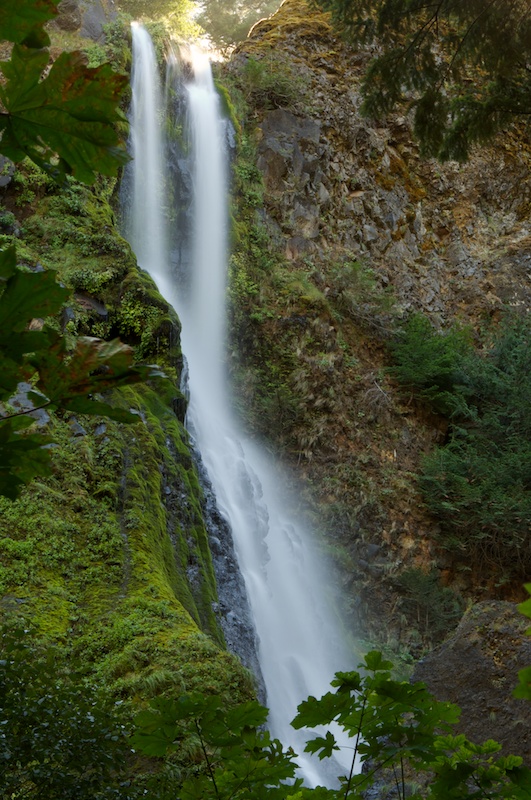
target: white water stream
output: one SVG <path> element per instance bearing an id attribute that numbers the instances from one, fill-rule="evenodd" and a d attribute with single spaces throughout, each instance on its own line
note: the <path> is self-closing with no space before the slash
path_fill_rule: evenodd
<path id="1" fill-rule="evenodd" d="M 327 691 L 335 671 L 352 667 L 326 596 L 326 574 L 321 572 L 310 535 L 290 507 L 297 505 L 284 493 L 285 481 L 278 466 L 240 430 L 232 414 L 224 364 L 225 348 L 225 296 L 227 249 L 227 162 L 224 129 L 207 59 L 192 53 L 194 79 L 187 86 L 193 165 L 193 271 L 185 303 L 170 273 L 163 208 L 164 165 L 159 82 L 151 39 L 141 26 L 133 25 L 133 83 L 132 126 L 133 186 L 127 234 L 141 266 L 151 273 L 165 298 L 177 309 L 183 326 L 182 345 L 188 363 L 190 400 L 187 423 L 201 453 L 221 512 L 230 524 L 239 565 L 244 578 L 259 641 L 259 659 L 266 688 L 270 731 L 286 746 L 293 746 L 308 785 L 329 784 L 324 764 L 303 754 L 306 734 L 289 726 L 298 704 L 310 694 L 318 697 Z M 341 764 L 349 768 L 353 742 L 344 737 Z"/>

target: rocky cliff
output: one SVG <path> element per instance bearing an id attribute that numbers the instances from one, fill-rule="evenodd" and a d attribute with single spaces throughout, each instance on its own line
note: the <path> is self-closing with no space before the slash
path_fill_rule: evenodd
<path id="1" fill-rule="evenodd" d="M 232 262 L 233 364 L 243 417 L 301 472 L 329 553 L 338 565 L 351 624 L 375 639 L 419 651 L 418 645 L 442 634 L 458 621 L 465 599 L 497 596 L 515 600 L 521 596 L 521 581 L 504 581 L 499 568 L 487 559 L 474 561 L 441 547 L 439 520 L 428 512 L 417 480 L 423 455 L 445 441 L 449 420 L 401 388 L 390 376 L 389 343 L 401 321 L 414 311 L 427 316 L 435 330 L 448 330 L 452 324 L 467 326 L 473 340 L 483 326 L 511 309 L 527 313 L 530 301 L 530 143 L 522 131 L 513 128 L 464 164 L 420 160 L 407 115 L 369 121 L 360 115 L 359 77 L 372 49 L 354 50 L 333 31 L 328 17 L 298 0 L 285 0 L 277 14 L 257 24 L 233 55 L 223 75 L 243 120 L 243 158 L 236 166 L 235 190 L 237 199 L 236 247 Z M 258 167 L 257 175 L 245 157 Z"/>

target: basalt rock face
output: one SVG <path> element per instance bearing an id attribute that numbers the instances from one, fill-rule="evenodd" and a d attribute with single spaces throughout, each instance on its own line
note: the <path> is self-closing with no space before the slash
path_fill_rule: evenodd
<path id="1" fill-rule="evenodd" d="M 416 665 L 413 679 L 423 681 L 438 699 L 456 703 L 462 708 L 462 718 L 457 728 L 477 744 L 493 737 L 502 744 L 504 754 L 514 753 L 522 756 L 531 766 L 531 734 L 529 728 L 529 705 L 527 701 L 513 698 L 512 692 L 517 682 L 517 672 L 531 664 L 531 640 L 525 633 L 529 623 L 517 610 L 514 604 L 503 602 L 484 602 L 476 605 L 466 614 L 453 635 Z"/>
<path id="2" fill-rule="evenodd" d="M 429 637 L 430 622 L 423 623 L 422 598 L 407 605 L 399 585 L 404 570 L 432 571 L 445 584 L 476 599 L 520 599 L 520 586 L 504 586 L 484 564 L 457 565 L 438 544 L 439 524 L 427 511 L 416 480 L 424 454 L 445 441 L 447 423 L 402 393 L 386 371 L 389 364 L 387 343 L 393 324 L 382 298 L 392 298 L 394 321 L 415 310 L 427 315 L 437 329 L 457 322 L 478 330 L 485 320 L 496 320 L 506 307 L 526 312 L 531 306 L 531 214 L 531 144 L 524 134 L 514 127 L 488 147 L 476 150 L 466 165 L 422 160 L 407 117 L 397 113 L 375 121 L 360 116 L 360 80 L 373 48 L 355 49 L 336 35 L 328 16 L 308 7 L 302 0 L 286 0 L 274 16 L 255 25 L 248 39 L 236 49 L 226 70 L 250 105 L 246 133 L 256 144 L 256 162 L 263 179 L 263 196 L 254 218 L 266 231 L 270 250 L 283 264 L 274 280 L 266 269 L 250 271 L 250 313 L 233 316 L 232 344 L 238 394 L 251 428 L 268 437 L 307 482 L 307 494 L 318 507 L 327 544 L 339 564 L 343 597 L 348 597 L 348 620 L 374 638 L 420 651 L 419 642 Z M 371 290 L 366 292 L 345 276 L 353 260 L 370 272 Z M 256 76 L 261 68 L 265 82 L 258 87 Z M 439 604 L 433 603 L 429 616 L 438 615 Z"/>
<path id="3" fill-rule="evenodd" d="M 441 323 L 459 316 L 471 318 L 480 310 L 495 312 L 502 302 L 530 306 L 529 252 L 531 189 L 530 179 L 531 153 L 528 140 L 512 132 L 503 136 L 490 148 L 478 150 L 467 164 L 441 163 L 421 159 L 407 118 L 396 114 L 374 122 L 360 116 L 360 71 L 371 55 L 370 49 L 357 51 L 336 37 L 325 16 L 305 8 L 301 0 L 286 0 L 277 15 L 256 25 L 249 40 L 240 47 L 234 58 L 236 68 L 250 58 L 267 59 L 270 48 L 291 68 L 303 87 L 299 101 L 290 109 L 256 110 L 259 158 L 257 162 L 265 177 L 267 220 L 284 244 L 287 257 L 298 262 L 304 254 L 325 261 L 345 251 L 368 260 L 383 282 L 391 284 L 404 309 L 415 307 L 434 315 Z"/>
<path id="4" fill-rule="evenodd" d="M 56 25 L 62 30 L 67 31 L 74 31 L 78 30 L 81 24 L 82 16 L 79 3 L 77 0 L 62 0 L 58 5 L 58 14 L 55 20 Z"/>
<path id="5" fill-rule="evenodd" d="M 77 32 L 83 37 L 97 41 L 102 41 L 104 37 L 104 26 L 116 16 L 117 11 L 114 4 L 114 0 L 62 0 L 58 4 L 58 13 L 51 25 L 68 33 Z"/>

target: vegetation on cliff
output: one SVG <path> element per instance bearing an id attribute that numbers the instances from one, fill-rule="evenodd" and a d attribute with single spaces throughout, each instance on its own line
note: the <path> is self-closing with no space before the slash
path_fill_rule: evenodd
<path id="1" fill-rule="evenodd" d="M 423 317 L 412 317 L 401 338 L 393 345 L 394 365 L 392 371 L 405 387 L 420 394 L 431 406 L 449 418 L 450 427 L 446 443 L 425 457 L 420 478 L 421 486 L 428 505 L 441 523 L 441 539 L 446 547 L 473 557 L 477 563 L 497 563 L 502 580 L 523 582 L 531 572 L 530 545 L 531 501 L 529 385 L 531 331 L 528 317 L 506 315 L 497 326 L 486 330 L 478 347 L 474 348 L 469 331 L 453 329 L 443 335 L 437 334 Z"/>
<path id="2" fill-rule="evenodd" d="M 238 110 L 243 145 L 235 165 L 235 245 L 231 264 L 232 364 L 241 412 L 257 435 L 264 436 L 306 481 L 304 490 L 326 549 L 338 563 L 349 624 L 361 626 L 370 637 L 419 654 L 456 624 L 469 597 L 521 599 L 529 544 L 529 486 L 524 433 L 504 435 L 504 431 L 525 431 L 526 406 L 515 387 L 526 382 L 528 280 L 524 273 L 527 227 L 528 140 L 514 131 L 490 149 L 475 150 L 465 167 L 421 159 L 405 116 L 387 115 L 370 122 L 360 117 L 360 87 L 372 50 L 353 46 L 335 31 L 330 16 L 297 0 L 288 0 L 271 20 L 262 21 L 236 50 L 224 76 Z M 501 152 L 504 160 L 503 182 L 496 176 Z M 417 377 L 407 376 L 407 359 Z"/>
<path id="3" fill-rule="evenodd" d="M 337 762 L 330 765 L 334 775 L 339 773 L 339 788 L 306 788 L 295 772 L 295 754 L 261 730 L 267 711 L 255 703 L 248 703 L 226 712 L 217 699 L 195 694 L 172 701 L 158 700 L 136 718 L 137 728 L 132 740 L 135 746 L 147 753 L 159 755 L 180 747 L 187 731 L 194 731 L 203 753 L 203 774 L 188 776 L 178 791 L 183 800 L 251 800 L 281 798 L 297 800 L 362 800 L 371 791 L 371 796 L 417 800 L 441 800 L 473 798 L 477 800 L 525 800 L 531 788 L 531 770 L 523 765 L 521 757 L 500 753 L 501 746 L 492 739 L 480 744 L 454 732 L 461 711 L 455 704 L 434 700 L 424 684 L 395 680 L 391 675 L 392 664 L 377 651 L 367 653 L 359 672 L 338 673 L 332 683 L 333 690 L 319 699 L 312 697 L 301 703 L 292 725 L 296 728 L 319 728 L 319 733 L 308 740 L 305 751 L 324 759 L 333 758 L 342 748 L 341 767 Z M 338 733 L 342 729 L 353 743 L 349 747 Z"/>
<path id="4" fill-rule="evenodd" d="M 331 11 L 334 19 L 354 42 L 377 42 L 382 51 L 370 63 L 363 78 L 364 111 L 375 116 L 386 114 L 399 103 L 414 109 L 414 127 L 424 155 L 435 155 L 444 159 L 466 159 L 474 142 L 485 142 L 519 116 L 526 118 L 531 108 L 531 86 L 528 69 L 531 26 L 527 10 L 520 0 L 497 0 L 487 3 L 482 0 L 466 0 L 457 4 L 449 0 L 426 3 L 421 0 L 369 0 L 316 0 L 318 7 Z"/>
<path id="5" fill-rule="evenodd" d="M 176 387 L 181 366 L 178 320 L 147 275 L 139 271 L 133 254 L 114 226 L 117 179 L 98 176 L 89 187 L 68 176 L 60 185 L 54 178 L 81 163 L 80 178 L 93 179 L 93 153 L 90 149 L 78 156 L 60 136 L 70 131 L 67 120 L 55 139 L 35 141 L 16 102 L 13 82 L 3 86 L 4 120 L 14 129 L 5 142 L 11 156 L 23 157 L 12 142 L 17 134 L 46 171 L 26 159 L 15 166 L 6 161 L 1 197 L 1 245 L 10 248 L 2 261 L 3 299 L 13 315 L 13 296 L 28 311 L 3 332 L 2 354 L 25 358 L 10 371 L 4 370 L 5 390 L 4 426 L 14 419 L 29 418 L 36 448 L 52 440 L 55 446 L 44 451 L 50 465 L 13 501 L 0 498 L 1 619 L 32 631 L 19 659 L 30 651 L 39 672 L 40 654 L 53 642 L 55 666 L 40 670 L 39 686 L 47 684 L 53 671 L 61 685 L 67 664 L 77 664 L 76 681 L 99 685 L 110 702 L 123 701 L 126 719 L 135 703 L 161 692 L 179 693 L 200 688 L 232 702 L 249 697 L 253 690 L 250 676 L 226 650 L 214 607 L 217 595 L 202 510 L 202 493 L 183 424 L 185 401 Z M 116 88 L 125 81 L 111 76 L 110 67 L 87 69 L 77 55 L 57 60 L 32 97 L 37 109 L 30 124 L 37 127 L 50 106 L 62 110 L 51 77 L 60 68 L 66 81 L 71 66 L 75 97 L 66 96 L 67 110 L 79 124 L 78 137 L 91 126 L 91 111 L 82 95 L 83 83 L 100 74 Z M 112 351 L 101 362 L 86 360 L 85 390 L 93 399 L 73 398 L 67 378 L 77 381 L 82 344 L 93 347 L 93 336 L 122 338 L 124 351 L 142 362 L 157 361 L 169 379 L 157 384 L 151 381 L 111 394 L 124 372 Z M 36 69 L 49 60 L 42 23 L 53 14 L 56 3 L 26 4 L 32 33 L 16 26 L 16 37 L 26 36 L 14 49 L 10 66 L 28 60 L 32 87 Z M 7 739 L 1 741 L 8 772 L 17 766 L 13 795 L 35 796 L 58 777 L 57 751 L 71 746 L 86 748 L 86 742 L 66 730 L 42 757 L 57 773 L 51 782 L 39 783 L 38 764 L 31 780 L 21 749 L 11 762 Z M 66 708 L 45 704 L 49 714 L 58 714 L 57 725 L 75 707 L 76 720 L 93 701 L 91 693 L 77 702 L 66 679 L 58 701 Z M 129 796 L 114 786 L 96 790 L 98 774 L 106 784 L 105 762 L 117 756 L 107 747 L 98 767 L 97 743 L 89 766 L 94 796 Z M 32 283 L 52 274 L 68 288 L 49 280 L 40 291 L 54 301 L 38 305 Z M 142 758 L 129 763 L 131 781 L 143 786 L 138 774 L 152 769 Z M 44 399 L 31 386 L 38 369 L 48 380 L 37 388 L 47 393 Z M 47 406 L 31 417 L 26 396 Z M 111 40 L 114 57 L 123 48 L 116 29 Z M 96 127 L 106 119 L 106 109 L 95 107 Z M 15 444 L 32 441 L 14 431 Z M 88 416 L 90 403 L 96 413 L 106 412 L 108 417 Z M 71 786 L 83 783 L 74 769 Z M 23 376 L 29 383 L 12 393 Z M 130 376 L 148 377 L 142 367 Z M 102 53 L 90 49 L 90 56 L 99 61 Z M 63 361 L 53 356 L 56 342 Z M 32 8 L 46 11 L 34 18 Z M 104 135 L 105 148 L 115 144 Z M 5 634 L 6 654 L 12 640 Z M 56 148 L 63 160 L 53 157 Z"/>

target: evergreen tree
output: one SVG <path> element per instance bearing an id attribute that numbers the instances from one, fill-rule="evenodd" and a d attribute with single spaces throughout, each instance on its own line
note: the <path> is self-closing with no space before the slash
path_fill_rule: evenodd
<path id="1" fill-rule="evenodd" d="M 524 0 L 372 0 L 314 0 L 320 7 L 330 11 L 347 36 L 356 42 L 378 41 L 379 53 L 369 65 L 363 81 L 364 112 L 373 115 L 387 112 L 402 102 L 414 109 L 414 128 L 424 155 L 465 160 L 473 143 L 486 141 L 516 118 L 527 118 L 531 111 L 531 17 L 529 4 Z"/>

